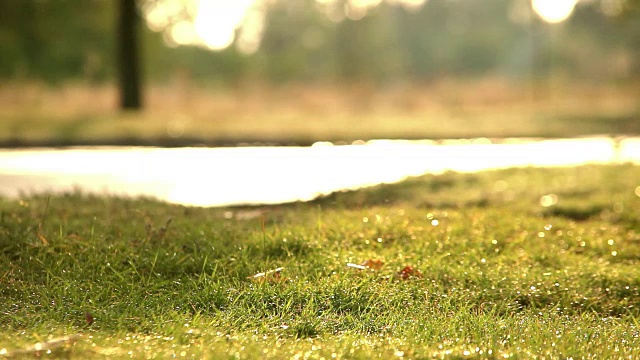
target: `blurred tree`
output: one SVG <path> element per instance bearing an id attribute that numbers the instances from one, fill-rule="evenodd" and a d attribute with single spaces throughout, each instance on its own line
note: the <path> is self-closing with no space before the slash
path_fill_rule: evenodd
<path id="1" fill-rule="evenodd" d="M 337 25 L 334 50 L 338 59 L 337 70 L 341 77 L 346 80 L 385 82 L 392 78 L 402 78 L 404 69 L 404 56 L 398 37 L 398 27 L 391 7 L 382 3 L 378 8 L 372 9 L 364 18 L 356 19 L 346 18 Z"/>
<path id="2" fill-rule="evenodd" d="M 281 83 L 291 81 L 327 79 L 332 70 L 334 61 L 333 54 L 326 49 L 327 43 L 327 35 L 331 33 L 331 22 L 315 10 L 315 0 L 302 0 L 294 2 L 285 0 L 273 1 L 266 11 L 266 20 L 265 27 L 259 50 L 254 57 L 254 61 L 259 64 L 259 74 L 272 83 Z"/>
<path id="3" fill-rule="evenodd" d="M 196 0 L 0 0 L 0 78 L 35 79 L 50 83 L 81 79 L 92 82 L 115 81 L 122 90 L 122 107 L 128 94 L 127 108 L 142 104 L 141 77 L 155 83 L 173 80 L 175 73 L 189 74 L 198 85 L 230 86 L 261 81 L 274 84 L 293 81 L 386 83 L 392 80 L 422 82 L 446 78 L 471 79 L 480 77 L 505 75 L 520 80 L 531 72 L 531 62 L 537 64 L 536 76 L 543 78 L 555 74 L 571 80 L 615 81 L 624 82 L 639 80 L 640 70 L 640 0 L 592 0 L 579 2 L 573 17 L 561 24 L 546 24 L 531 15 L 531 0 L 427 0 L 422 7 L 410 9 L 398 5 L 398 1 L 382 1 L 378 6 L 364 5 L 362 1 L 332 0 L 262 0 L 260 5 L 265 11 L 261 44 L 256 52 L 246 51 L 237 43 L 221 51 L 210 51 L 204 47 L 182 46 L 170 41 L 171 29 L 151 25 L 150 16 L 153 9 L 156 18 L 165 16 L 167 24 L 185 24 L 197 13 Z M 152 28 L 139 26 L 142 13 Z M 512 14 L 514 8 L 520 9 L 520 15 Z"/>
<path id="4" fill-rule="evenodd" d="M 120 95 L 120 105 L 122 109 L 134 110 L 142 108 L 141 93 L 140 66 L 139 58 L 137 26 L 139 22 L 136 4 L 136 0 L 120 0 L 117 31 L 118 45 L 118 68 Z"/>
<path id="5" fill-rule="evenodd" d="M 88 1 L 22 0 L 20 1 L 0 1 L 0 66 L 0 76 L 5 78 L 36 79 L 44 80 L 50 83 L 85 76 L 91 81 L 102 81 L 114 72 L 109 67 L 113 38 L 109 31 L 111 27 L 109 23 L 113 17 L 111 1 L 96 0 Z"/>

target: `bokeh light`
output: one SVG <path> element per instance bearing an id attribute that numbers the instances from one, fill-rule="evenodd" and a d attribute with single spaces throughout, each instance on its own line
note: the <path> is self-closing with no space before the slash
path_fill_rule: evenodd
<path id="1" fill-rule="evenodd" d="M 533 9 L 540 18 L 546 22 L 551 23 L 559 23 L 568 19 L 572 14 L 578 1 L 579 0 L 532 0 L 532 5 Z"/>
<path id="2" fill-rule="evenodd" d="M 198 12 L 193 25 L 199 41 L 209 48 L 215 50 L 224 49 L 231 45 L 235 39 L 235 33 L 237 29 L 243 22 L 245 15 L 248 11 L 256 2 L 256 0 L 237 0 L 232 2 L 224 0 L 200 0 L 199 5 Z"/>
<path id="3" fill-rule="evenodd" d="M 188 45 L 197 45 L 205 47 L 211 50 L 224 50 L 236 42 L 239 50 L 244 53 L 253 53 L 258 50 L 263 35 L 265 18 L 265 11 L 268 0 L 238 0 L 234 1 L 218 0 L 193 0 L 181 2 L 176 0 L 167 0 L 147 3 L 143 8 L 145 18 L 150 29 L 154 31 L 165 31 L 165 41 L 169 46 Z M 335 0 L 316 0 L 317 4 L 330 19 L 337 22 L 347 18 L 353 20 L 359 20 L 365 17 L 370 10 L 380 5 L 384 0 L 350 0 L 345 3 Z M 428 0 L 386 0 L 387 3 L 401 6 L 410 11 L 417 10 L 425 4 Z"/>

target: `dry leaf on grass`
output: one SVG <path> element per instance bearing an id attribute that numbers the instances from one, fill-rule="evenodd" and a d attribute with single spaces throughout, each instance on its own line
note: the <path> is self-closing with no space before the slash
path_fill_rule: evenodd
<path id="1" fill-rule="evenodd" d="M 89 312 L 85 312 L 85 320 L 88 326 L 93 325 L 94 319 L 93 315 Z"/>
<path id="2" fill-rule="evenodd" d="M 368 259 L 359 264 L 351 263 L 347 263 L 347 266 L 355 269 L 362 270 L 370 269 L 373 270 L 380 270 L 384 264 L 385 263 L 381 260 L 377 259 Z"/>
<path id="3" fill-rule="evenodd" d="M 366 260 L 361 264 L 367 268 L 375 270 L 380 270 L 384 264 L 384 263 L 382 260 L 378 259 L 370 259 Z"/>
<path id="4" fill-rule="evenodd" d="M 411 266 L 405 266 L 404 268 L 397 273 L 396 272 L 396 277 L 402 280 L 417 279 L 422 278 L 423 276 L 421 272 Z"/>

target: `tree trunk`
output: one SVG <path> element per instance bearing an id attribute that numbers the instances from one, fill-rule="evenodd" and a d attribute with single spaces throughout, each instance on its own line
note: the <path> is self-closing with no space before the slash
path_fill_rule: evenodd
<path id="1" fill-rule="evenodd" d="M 120 108 L 126 110 L 136 110 L 142 107 L 141 99 L 140 72 L 138 53 L 137 35 L 138 15 L 136 9 L 136 0 L 119 0 L 119 10 L 117 40 L 118 52 L 117 56 L 120 94 Z"/>

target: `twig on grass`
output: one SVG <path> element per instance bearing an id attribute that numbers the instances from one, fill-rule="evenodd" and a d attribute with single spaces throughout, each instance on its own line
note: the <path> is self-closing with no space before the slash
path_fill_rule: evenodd
<path id="1" fill-rule="evenodd" d="M 50 199 L 50 196 L 48 196 L 47 199 L 44 212 L 36 230 L 36 235 L 39 239 L 41 242 L 41 246 L 45 246 L 49 245 L 49 241 L 47 239 L 44 235 L 42 229 L 43 229 L 48 211 Z"/>

